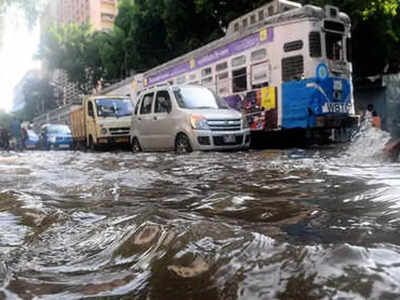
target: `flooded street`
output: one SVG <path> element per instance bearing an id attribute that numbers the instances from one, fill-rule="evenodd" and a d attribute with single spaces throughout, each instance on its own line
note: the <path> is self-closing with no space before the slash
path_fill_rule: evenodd
<path id="1" fill-rule="evenodd" d="M 391 162 L 365 151 L 381 147 L 376 140 L 365 140 L 361 143 L 347 146 L 316 147 L 311 149 L 255 150 L 244 152 L 199 152 L 178 156 L 173 153 L 156 153 L 102 152 L 98 153 L 42 151 L 0 153 L 0 299 L 310 299 L 400 299 L 400 164 Z"/>

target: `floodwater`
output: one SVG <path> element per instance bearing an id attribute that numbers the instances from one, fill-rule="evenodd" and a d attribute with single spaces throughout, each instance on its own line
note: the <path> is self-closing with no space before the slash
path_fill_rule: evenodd
<path id="1" fill-rule="evenodd" d="M 308 149 L 252 150 L 246 152 L 198 153 L 178 156 L 172 153 L 154 153 L 104 152 L 100 153 L 39 151 L 19 153 L 0 152 L 0 299 L 223 299 L 400 299 L 400 164 L 389 161 L 378 153 L 389 137 L 370 128 L 371 132 L 362 132 L 352 144 Z"/>

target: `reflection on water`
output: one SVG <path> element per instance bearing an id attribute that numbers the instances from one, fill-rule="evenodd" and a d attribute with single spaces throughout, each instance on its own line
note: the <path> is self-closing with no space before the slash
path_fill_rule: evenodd
<path id="1" fill-rule="evenodd" d="M 135 155 L 126 152 L 114 153 L 55 152 L 0 153 L 0 299 L 297 299 L 398 299 L 400 294 L 400 240 L 398 232 L 400 225 L 400 185 L 399 164 L 390 162 L 378 154 L 388 137 L 383 133 L 375 131 L 360 136 L 349 146 L 321 147 L 305 150 L 299 149 L 217 153 L 196 153 L 180 156 L 170 153 L 142 153 Z"/>

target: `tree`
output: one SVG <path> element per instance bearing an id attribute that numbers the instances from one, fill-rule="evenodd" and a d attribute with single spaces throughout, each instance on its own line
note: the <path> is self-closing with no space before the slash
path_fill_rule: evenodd
<path id="1" fill-rule="evenodd" d="M 66 72 L 70 81 L 76 84 L 78 88 L 81 92 L 86 94 L 90 92 L 93 87 L 96 87 L 104 72 L 100 55 L 99 48 L 96 43 L 98 42 L 91 33 L 89 25 L 66 24 L 59 26 L 52 26 L 48 32 L 42 37 L 38 56 L 47 62 L 50 70 L 60 69 Z"/>
<path id="2" fill-rule="evenodd" d="M 28 79 L 26 83 L 23 86 L 23 93 L 25 100 L 25 106 L 19 111 L 15 113 L 19 118 L 25 120 L 32 120 L 36 116 L 49 111 L 56 108 L 57 104 L 54 97 L 54 87 L 47 81 L 43 79 L 34 77 Z"/>

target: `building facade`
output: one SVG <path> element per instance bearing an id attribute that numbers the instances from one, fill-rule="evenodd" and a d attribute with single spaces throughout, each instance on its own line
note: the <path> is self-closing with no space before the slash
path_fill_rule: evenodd
<path id="1" fill-rule="evenodd" d="M 118 12 L 118 4 L 117 0 L 53 0 L 54 4 L 51 5 L 56 5 L 56 20 L 58 24 L 66 24 L 70 23 L 83 24 L 90 24 L 93 30 L 107 30 L 113 27 L 114 20 Z"/>
<path id="2" fill-rule="evenodd" d="M 11 111 L 14 112 L 21 111 L 19 110 L 23 109 L 26 103 L 26 97 L 24 91 L 24 87 L 26 83 L 35 78 L 40 78 L 40 74 L 39 70 L 30 70 L 26 72 L 26 73 L 23 77 L 16 85 L 14 88 L 14 92 L 13 103 Z"/>
<path id="3" fill-rule="evenodd" d="M 104 31 L 111 30 L 118 12 L 118 0 L 50 0 L 46 10 L 41 19 L 41 27 L 42 33 L 46 32 L 52 24 L 90 24 L 93 31 Z M 51 73 L 43 61 L 42 76 L 48 78 L 49 82 L 55 86 L 55 97 L 62 105 L 66 105 L 77 102 L 81 97 L 79 89 L 73 83 L 69 82 L 66 73 L 60 69 Z"/>

